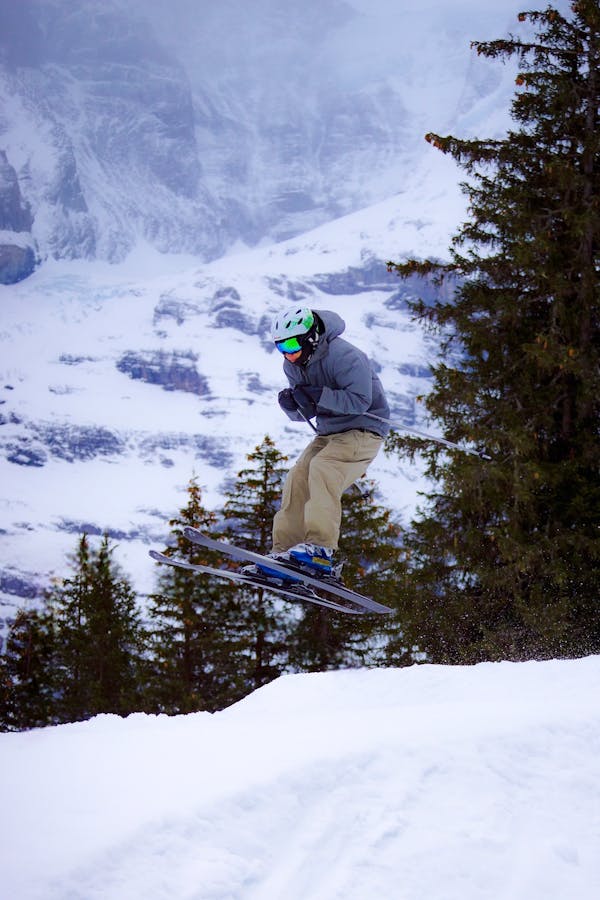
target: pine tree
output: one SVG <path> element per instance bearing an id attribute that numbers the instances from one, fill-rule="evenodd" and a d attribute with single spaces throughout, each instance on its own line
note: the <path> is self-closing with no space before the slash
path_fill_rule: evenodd
<path id="1" fill-rule="evenodd" d="M 246 457 L 252 465 L 240 471 L 228 494 L 224 509 L 225 527 L 233 540 L 258 553 L 267 553 L 271 548 L 272 521 L 278 506 L 285 469 L 283 465 L 287 458 L 277 450 L 269 435 Z M 282 672 L 287 662 L 286 635 L 291 612 L 289 604 L 261 589 L 243 588 L 244 601 L 240 607 L 239 635 L 246 648 L 246 672 L 247 690 L 252 690 L 272 680 Z"/>
<path id="2" fill-rule="evenodd" d="M 160 567 L 159 590 L 151 597 L 149 609 L 152 621 L 152 678 L 148 698 L 149 708 L 170 713 L 185 713 L 201 710 L 215 711 L 233 702 L 243 693 L 243 662 L 237 633 L 239 613 L 239 601 L 235 589 L 224 582 L 197 575 L 180 568 Z M 192 564 L 219 565 L 221 561 L 210 551 L 185 539 L 183 529 L 188 526 L 214 531 L 217 516 L 203 506 L 200 486 L 194 477 L 188 487 L 188 502 L 170 522 L 172 543 L 164 553 L 185 559 Z"/>
<path id="3" fill-rule="evenodd" d="M 399 615 L 354 617 L 307 605 L 289 640 L 292 667 L 301 671 L 322 671 L 335 668 L 382 664 L 387 658 L 386 647 L 391 640 L 398 641 L 401 633 L 401 610 L 397 579 L 402 572 L 401 564 L 402 552 L 399 525 L 394 521 L 391 510 L 379 505 L 375 500 L 376 486 L 374 481 L 365 479 L 344 494 L 342 499 L 343 525 L 340 537 L 339 558 L 344 560 L 343 583 L 397 610 Z"/>
<path id="4" fill-rule="evenodd" d="M 53 636 L 51 619 L 44 610 L 19 610 L 8 631 L 5 651 L 0 657 L 0 730 L 20 730 L 43 726 L 54 722 Z"/>
<path id="5" fill-rule="evenodd" d="M 286 473 L 285 463 L 288 458 L 279 452 L 271 438 L 267 434 L 261 444 L 245 457 L 252 465 L 238 472 L 235 482 L 227 492 L 224 513 L 227 531 L 243 542 L 247 549 L 264 554 L 271 550 L 272 522 L 279 505 L 282 483 Z"/>
<path id="6" fill-rule="evenodd" d="M 84 534 L 80 539 L 74 561 L 74 574 L 51 592 L 48 601 L 54 632 L 53 679 L 56 691 L 55 705 L 59 721 L 82 720 L 99 713 L 113 713 L 125 715 L 140 708 L 141 696 L 141 669 L 144 652 L 144 633 L 135 594 L 129 582 L 112 559 L 113 548 L 107 536 L 103 538 L 98 552 L 90 549 L 88 537 Z"/>
<path id="7" fill-rule="evenodd" d="M 569 19 L 552 8 L 519 14 L 533 25 L 536 36 L 529 41 L 510 39 L 474 44 L 478 53 L 490 59 L 517 56 L 522 68 L 511 113 L 517 126 L 502 140 L 466 140 L 429 134 L 426 139 L 441 151 L 452 155 L 468 174 L 469 219 L 454 238 L 448 265 L 411 260 L 395 267 L 402 278 L 416 273 L 460 280 L 452 301 L 412 305 L 417 316 L 440 332 L 447 358 L 435 368 L 433 389 L 426 402 L 432 418 L 442 423 L 447 438 L 486 446 L 493 454 L 493 463 L 431 447 L 425 452 L 429 476 L 440 485 L 431 491 L 410 536 L 412 590 L 406 620 L 412 639 L 436 662 L 585 654 L 600 649 L 600 450 L 599 439 L 600 403 L 600 211 L 600 11 L 597 0 L 578 0 Z M 397 448 L 415 451 L 416 442 L 397 439 Z"/>

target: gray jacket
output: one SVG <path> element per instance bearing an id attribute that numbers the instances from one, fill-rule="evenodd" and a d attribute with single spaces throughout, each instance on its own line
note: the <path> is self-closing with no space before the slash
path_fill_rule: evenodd
<path id="1" fill-rule="evenodd" d="M 389 418 L 390 412 L 380 380 L 373 370 L 366 354 L 339 336 L 345 329 L 345 322 L 336 312 L 315 310 L 325 325 L 325 330 L 310 361 L 304 366 L 297 366 L 285 359 L 283 368 L 291 387 L 304 384 L 323 388 L 317 411 L 316 426 L 319 434 L 324 435 L 356 429 L 366 429 L 385 437 L 389 430 L 389 425 L 363 415 L 366 411 L 384 418 Z M 287 411 L 289 418 L 295 421 L 304 421 L 297 411 Z"/>

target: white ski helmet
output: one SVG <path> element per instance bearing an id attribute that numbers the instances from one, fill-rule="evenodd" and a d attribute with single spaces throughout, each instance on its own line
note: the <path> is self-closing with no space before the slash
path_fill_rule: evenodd
<path id="1" fill-rule="evenodd" d="M 282 342 L 289 338 L 302 336 L 307 334 L 314 327 L 315 321 L 315 317 L 312 311 L 306 307 L 301 307 L 294 305 L 286 310 L 282 313 L 277 315 L 273 322 L 272 331 L 272 338 L 275 343 Z"/>
<path id="2" fill-rule="evenodd" d="M 277 316 L 273 322 L 272 336 L 278 350 L 296 365 L 303 366 L 309 362 L 317 346 L 323 326 L 317 314 L 308 308 L 295 305 Z"/>

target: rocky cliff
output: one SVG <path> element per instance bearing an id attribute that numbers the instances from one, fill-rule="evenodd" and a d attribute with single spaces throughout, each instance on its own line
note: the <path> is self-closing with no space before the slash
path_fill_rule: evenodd
<path id="1" fill-rule="evenodd" d="M 0 244 L 0 279 L 7 283 L 29 274 L 37 257 L 121 260 L 141 241 L 163 252 L 193 253 L 206 262 L 235 245 L 286 239 L 403 190 L 423 152 L 423 132 L 466 118 L 503 95 L 502 73 L 472 68 L 467 36 L 461 28 L 461 8 L 414 8 L 386 0 L 308 0 L 301 4 L 287 0 L 221 0 L 28 0 L 19 4 L 0 4 L 0 227 L 21 236 L 18 241 L 4 236 Z M 495 17 L 505 28 L 507 12 Z"/>

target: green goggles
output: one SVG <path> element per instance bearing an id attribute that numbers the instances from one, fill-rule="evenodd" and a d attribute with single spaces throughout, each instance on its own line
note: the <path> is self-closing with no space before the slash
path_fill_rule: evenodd
<path id="1" fill-rule="evenodd" d="M 283 354 L 293 354 L 302 350 L 302 345 L 297 337 L 291 337 L 281 341 L 276 341 L 275 344 L 278 350 Z"/>

